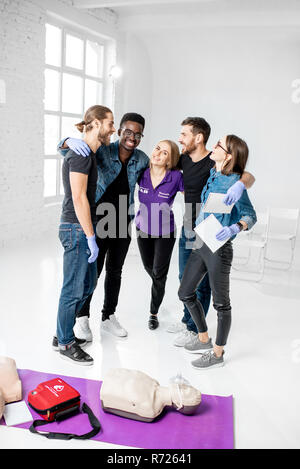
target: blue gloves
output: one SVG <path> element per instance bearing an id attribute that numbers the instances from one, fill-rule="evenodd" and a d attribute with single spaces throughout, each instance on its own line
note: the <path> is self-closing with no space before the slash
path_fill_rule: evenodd
<path id="1" fill-rule="evenodd" d="M 230 187 L 227 191 L 226 195 L 223 201 L 225 205 L 231 205 L 236 203 L 241 197 L 245 188 L 245 186 L 242 181 L 238 181 Z"/>
<path id="2" fill-rule="evenodd" d="M 89 155 L 91 151 L 90 147 L 81 139 L 73 138 L 67 138 L 65 142 L 67 143 L 68 147 L 78 155 L 85 157 L 89 156 Z"/>
<path id="3" fill-rule="evenodd" d="M 238 224 L 234 224 L 228 227 L 224 227 L 218 231 L 218 232 L 216 235 L 216 239 L 220 241 L 222 241 L 228 239 L 229 239 L 240 232 L 240 227 Z"/>
<path id="4" fill-rule="evenodd" d="M 97 259 L 99 251 L 99 249 L 96 242 L 96 236 L 94 235 L 89 237 L 86 236 L 88 244 L 91 254 L 89 258 L 88 259 L 88 263 L 92 263 Z"/>

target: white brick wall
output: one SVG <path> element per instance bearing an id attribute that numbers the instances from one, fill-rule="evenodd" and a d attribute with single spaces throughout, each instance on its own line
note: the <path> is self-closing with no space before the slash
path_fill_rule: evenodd
<path id="1" fill-rule="evenodd" d="M 44 133 L 43 123 L 44 117 L 44 78 L 46 3 L 36 0 L 0 0 L 0 79 L 4 79 L 6 86 L 6 105 L 0 105 L 0 241 L 0 247 L 15 239 L 34 239 L 40 237 L 41 233 L 57 229 L 60 212 L 60 206 L 45 207 L 43 196 L 43 169 Z M 97 12 L 96 18 L 99 23 L 99 31 L 103 23 L 114 25 L 116 21 L 116 16 L 108 10 L 103 13 Z M 72 3 L 70 0 L 59 0 L 69 8 Z"/>

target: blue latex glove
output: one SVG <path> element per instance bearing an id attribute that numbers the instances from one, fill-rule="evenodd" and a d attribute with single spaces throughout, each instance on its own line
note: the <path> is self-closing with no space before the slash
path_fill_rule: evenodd
<path id="1" fill-rule="evenodd" d="M 218 232 L 216 235 L 216 239 L 220 241 L 222 241 L 228 239 L 229 239 L 240 232 L 240 228 L 239 225 L 235 224 L 232 225 L 228 227 L 224 227 L 218 231 Z"/>
<path id="2" fill-rule="evenodd" d="M 85 157 L 89 156 L 89 155 L 91 151 L 90 147 L 81 139 L 73 138 L 69 138 L 65 140 L 69 148 L 73 151 L 78 155 Z"/>
<path id="3" fill-rule="evenodd" d="M 99 249 L 96 242 L 96 236 L 94 235 L 89 237 L 86 236 L 89 248 L 91 253 L 90 257 L 88 259 L 88 263 L 93 263 L 97 259 L 99 251 Z"/>
<path id="4" fill-rule="evenodd" d="M 223 201 L 225 205 L 231 205 L 236 203 L 241 197 L 245 188 L 245 186 L 242 181 L 238 181 L 230 187 L 227 191 L 226 195 Z"/>

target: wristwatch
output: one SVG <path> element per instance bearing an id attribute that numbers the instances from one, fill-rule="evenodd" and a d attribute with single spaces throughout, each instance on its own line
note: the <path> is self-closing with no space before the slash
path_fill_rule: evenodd
<path id="1" fill-rule="evenodd" d="M 239 225 L 240 231 L 240 232 L 243 231 L 244 228 L 242 223 L 241 222 L 237 222 L 238 227 Z"/>

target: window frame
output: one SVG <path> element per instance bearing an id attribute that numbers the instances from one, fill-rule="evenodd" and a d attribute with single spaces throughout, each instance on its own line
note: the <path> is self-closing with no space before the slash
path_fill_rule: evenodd
<path id="1" fill-rule="evenodd" d="M 46 24 L 59 28 L 62 34 L 61 41 L 61 62 L 59 66 L 47 64 L 45 56 L 44 67 L 45 72 L 47 69 L 56 71 L 60 74 L 59 85 L 59 110 L 55 111 L 47 110 L 44 104 L 44 121 L 46 115 L 51 115 L 59 117 L 59 141 L 66 136 L 62 135 L 62 125 L 63 117 L 77 118 L 79 122 L 83 117 L 85 102 L 86 80 L 93 80 L 102 86 L 102 102 L 105 103 L 107 96 L 107 90 L 109 89 L 107 69 L 108 63 L 109 45 L 109 41 L 97 33 L 89 32 L 84 28 L 78 26 L 67 24 L 62 21 L 52 17 L 48 16 L 46 20 L 45 29 L 45 48 L 46 46 Z M 69 74 L 82 78 L 82 101 L 81 106 L 82 110 L 81 114 L 65 112 L 62 110 L 63 96 L 63 74 Z M 88 41 L 95 43 L 103 47 L 103 60 L 102 77 L 96 77 L 85 73 L 86 67 L 86 50 Z M 66 39 L 68 34 L 73 36 L 83 41 L 83 66 L 82 70 L 71 67 L 66 65 Z M 46 155 L 44 148 L 43 160 L 56 160 L 56 194 L 53 196 L 44 196 L 45 180 L 43 183 L 43 197 L 45 205 L 56 203 L 61 203 L 64 197 L 61 193 L 62 187 L 61 175 L 62 171 L 62 156 L 57 152 L 54 154 Z M 45 142 L 45 128 L 44 126 L 44 144 Z M 46 81 L 43 86 L 46 90 Z M 114 96 L 110 98 L 113 100 Z"/>

